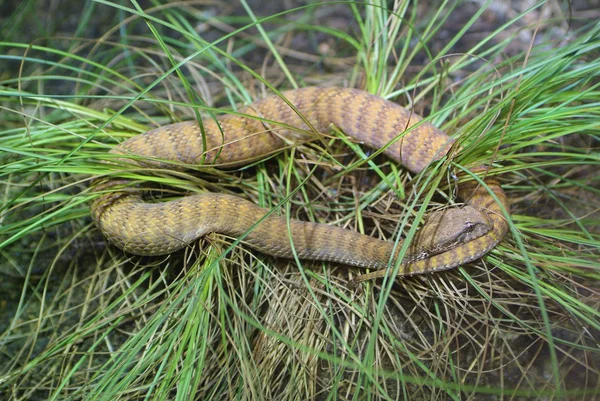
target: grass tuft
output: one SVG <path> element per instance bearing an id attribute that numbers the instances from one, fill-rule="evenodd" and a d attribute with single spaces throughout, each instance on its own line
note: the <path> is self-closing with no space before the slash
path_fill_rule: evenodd
<path id="1" fill-rule="evenodd" d="M 37 34 L 24 30 L 40 11 L 34 0 L 27 0 L 0 24 L 0 129 L 0 273 L 0 398 L 13 399 L 429 399 L 596 399 L 599 392 L 600 183 L 598 178 L 600 125 L 600 25 L 575 19 L 567 31 L 561 14 L 542 1 L 523 11 L 507 10 L 498 26 L 488 26 L 500 7 L 489 1 L 470 13 L 468 1 L 425 7 L 423 2 L 316 2 L 293 9 L 264 12 L 245 0 L 239 10 L 224 3 L 173 2 L 146 7 L 143 3 L 86 2 L 78 19 L 63 29 L 42 24 Z M 479 165 L 490 165 L 489 174 L 499 178 L 511 201 L 510 236 L 484 259 L 442 274 L 369 284 L 354 292 L 345 283 L 361 270 L 300 260 L 276 260 L 245 248 L 235 239 L 212 234 L 184 252 L 162 258 L 135 258 L 107 245 L 89 219 L 90 180 L 103 175 L 123 176 L 162 190 L 164 199 L 207 190 L 235 193 L 287 217 L 332 224 L 390 240 L 413 235 L 422 216 L 453 201 L 454 173 Z M 198 165 L 186 171 L 159 171 L 106 164 L 108 150 L 119 142 L 160 125 L 232 112 L 274 90 L 331 84 L 358 87 L 409 106 L 456 138 L 462 149 L 442 163 L 415 177 L 377 153 L 350 141 L 334 127 L 318 142 L 299 145 L 232 171 Z"/>

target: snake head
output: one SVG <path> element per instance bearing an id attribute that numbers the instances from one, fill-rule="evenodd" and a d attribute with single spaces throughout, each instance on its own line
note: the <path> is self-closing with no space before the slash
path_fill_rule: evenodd
<path id="1" fill-rule="evenodd" d="M 478 208 L 468 205 L 461 208 L 453 208 L 437 211 L 431 214 L 422 228 L 417 234 L 409 253 L 415 256 L 414 260 L 423 259 L 452 249 L 462 244 L 465 244 L 486 234 L 493 228 L 493 224 L 487 214 Z"/>

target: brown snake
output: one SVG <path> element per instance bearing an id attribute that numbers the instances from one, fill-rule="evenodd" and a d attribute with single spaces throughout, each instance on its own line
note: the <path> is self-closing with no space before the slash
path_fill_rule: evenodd
<path id="1" fill-rule="evenodd" d="M 356 89 L 310 87 L 281 93 L 287 102 L 276 96 L 270 96 L 241 109 L 236 113 L 203 120 L 206 141 L 204 145 L 198 122 L 192 121 L 167 125 L 129 139 L 112 149 L 111 153 L 133 157 L 126 161 L 154 168 L 173 168 L 173 163 L 195 165 L 201 163 L 233 166 L 264 157 L 294 143 L 315 139 L 315 132 L 327 132 L 332 124 L 368 147 L 381 148 L 389 144 L 384 153 L 416 174 L 446 154 L 454 140 L 431 124 L 423 122 L 406 133 L 407 129 L 422 119 L 394 103 Z M 212 232 L 220 233 L 243 239 L 243 243 L 266 254 L 278 257 L 331 261 L 348 265 L 378 269 L 373 272 L 356 277 L 354 282 L 385 276 L 387 267 L 392 266 L 401 246 L 334 226 L 291 220 L 273 214 L 249 201 L 227 194 L 203 193 L 165 202 L 149 203 L 144 201 L 140 189 L 127 187 L 129 180 L 107 179 L 94 185 L 94 190 L 100 193 L 91 204 L 91 214 L 96 224 L 109 241 L 127 252 L 139 255 L 159 255 L 171 253 Z M 464 208 L 452 208 L 432 214 L 413 240 L 399 270 L 399 275 L 412 275 L 449 269 L 482 257 L 501 241 L 508 229 L 502 210 L 508 210 L 508 201 L 497 180 L 486 179 L 486 184 L 499 200 L 499 205 L 486 189 L 472 181 L 459 184 L 458 196 L 466 202 Z"/>

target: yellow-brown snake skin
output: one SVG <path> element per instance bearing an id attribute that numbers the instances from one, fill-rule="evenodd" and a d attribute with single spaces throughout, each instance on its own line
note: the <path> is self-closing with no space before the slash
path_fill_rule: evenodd
<path id="1" fill-rule="evenodd" d="M 416 174 L 446 154 L 453 142 L 447 135 L 429 123 L 422 123 L 407 132 L 408 128 L 422 119 L 394 103 L 356 89 L 311 87 L 283 92 L 281 97 L 272 95 L 241 109 L 239 113 L 204 119 L 205 144 L 197 120 L 164 126 L 129 139 L 113 149 L 111 153 L 122 154 L 129 164 L 143 159 L 143 165 L 158 168 L 170 166 L 169 161 L 192 165 L 200 164 L 239 165 L 275 152 L 292 143 L 316 139 L 318 132 L 327 133 L 332 123 L 350 136 L 372 148 L 381 148 L 393 142 L 385 151 L 388 156 Z M 295 252 L 299 258 L 329 261 L 378 270 L 355 278 L 355 282 L 384 276 L 386 268 L 394 265 L 394 258 L 401 246 L 334 226 L 291 220 L 290 227 L 286 218 L 274 215 L 244 199 L 226 194 L 210 193 L 188 196 L 162 203 L 146 203 L 138 188 L 126 188 L 128 180 L 109 180 L 95 183 L 95 190 L 101 194 L 91 203 L 91 214 L 96 224 L 109 241 L 127 252 L 140 255 L 159 255 L 171 253 L 212 232 L 243 238 L 245 244 L 264 253 L 278 257 L 292 258 Z M 501 210 L 508 210 L 508 201 L 498 182 L 486 179 L 487 186 L 501 202 L 496 202 L 486 189 L 471 182 L 460 184 L 458 196 L 466 203 L 462 209 L 452 208 L 431 217 L 414 239 L 399 271 L 399 275 L 411 275 L 449 269 L 481 257 L 497 245 L 505 235 L 508 227 Z"/>

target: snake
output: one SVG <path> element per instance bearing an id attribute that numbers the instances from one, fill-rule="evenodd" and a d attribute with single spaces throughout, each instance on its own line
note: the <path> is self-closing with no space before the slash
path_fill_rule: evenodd
<path id="1" fill-rule="evenodd" d="M 458 182 L 457 196 L 463 201 L 463 207 L 452 207 L 432 213 L 418 231 L 400 260 L 401 243 L 379 239 L 347 229 L 323 223 L 308 222 L 280 216 L 241 197 L 226 193 L 204 192 L 160 202 L 150 202 L 144 196 L 144 190 L 131 180 L 107 175 L 94 181 L 93 188 L 95 194 L 90 207 L 92 219 L 108 241 L 128 253 L 145 256 L 167 255 L 188 246 L 209 233 L 217 233 L 240 239 L 242 243 L 260 252 L 279 258 L 317 260 L 370 269 L 370 272 L 354 277 L 353 283 L 384 277 L 390 268 L 399 263 L 398 276 L 409 276 L 446 270 L 479 259 L 496 247 L 509 230 L 503 213 L 509 209 L 509 202 L 499 182 L 494 178 L 485 178 L 485 185 L 469 179 Z M 155 169 L 176 169 L 199 165 L 232 167 L 243 165 L 299 143 L 315 140 L 335 127 L 366 147 L 378 149 L 412 173 L 418 174 L 447 154 L 456 141 L 421 117 L 396 103 L 358 89 L 335 87 L 306 87 L 269 95 L 234 112 L 224 112 L 215 116 L 165 125 L 130 138 L 111 148 L 109 163 L 121 163 Z"/>

